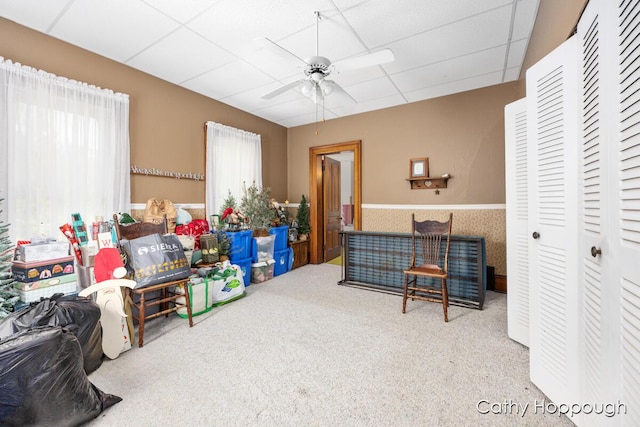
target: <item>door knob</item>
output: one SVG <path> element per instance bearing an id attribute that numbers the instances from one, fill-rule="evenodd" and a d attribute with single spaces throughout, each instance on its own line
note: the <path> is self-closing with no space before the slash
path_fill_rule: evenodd
<path id="1" fill-rule="evenodd" d="M 592 247 L 591 248 L 591 254 L 593 258 L 597 257 L 597 255 L 601 255 L 602 253 L 601 249 L 597 248 L 594 246 Z"/>
<path id="2" fill-rule="evenodd" d="M 533 232 L 532 235 L 533 239 L 538 239 L 540 236 L 541 235 L 537 232 Z"/>

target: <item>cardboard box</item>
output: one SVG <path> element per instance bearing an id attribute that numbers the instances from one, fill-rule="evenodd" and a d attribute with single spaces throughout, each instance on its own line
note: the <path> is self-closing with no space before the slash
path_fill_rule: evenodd
<path id="1" fill-rule="evenodd" d="M 57 293 L 72 294 L 77 292 L 77 281 L 72 281 L 74 282 L 62 283 L 57 285 L 45 287 L 27 291 L 17 290 L 20 300 L 26 303 L 28 303 L 41 300 L 39 298 L 48 298 L 52 296 Z"/>
<path id="2" fill-rule="evenodd" d="M 12 265 L 12 273 L 13 279 L 19 282 L 31 282 L 58 277 L 66 274 L 70 274 L 75 272 L 73 255 L 68 257 L 51 260 L 36 262 L 24 262 L 14 261 Z"/>
<path id="3" fill-rule="evenodd" d="M 12 284 L 14 288 L 23 291 L 29 291 L 67 283 L 72 282 L 77 282 L 78 278 L 77 275 L 72 273 L 73 274 L 67 274 L 54 278 L 45 279 L 32 282 L 15 282 Z"/>
<path id="4" fill-rule="evenodd" d="M 70 256 L 70 246 L 69 242 L 59 242 L 51 242 L 21 245 L 16 248 L 16 261 L 27 262 L 34 262 L 64 258 Z"/>

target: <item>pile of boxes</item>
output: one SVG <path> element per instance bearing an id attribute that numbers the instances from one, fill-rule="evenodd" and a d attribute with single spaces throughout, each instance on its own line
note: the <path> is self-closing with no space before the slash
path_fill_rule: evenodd
<path id="1" fill-rule="evenodd" d="M 24 243 L 16 247 L 12 268 L 12 276 L 15 281 L 13 286 L 18 292 L 21 302 L 28 303 L 50 297 L 57 293 L 70 294 L 76 293 L 78 289 L 78 279 L 74 264 L 75 258 L 70 252 L 70 246 L 69 242 L 49 241 L 32 243 Z"/>

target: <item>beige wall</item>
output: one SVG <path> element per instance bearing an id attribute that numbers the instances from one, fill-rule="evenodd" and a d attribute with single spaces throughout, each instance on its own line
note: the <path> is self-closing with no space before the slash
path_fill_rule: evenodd
<path id="1" fill-rule="evenodd" d="M 308 162 L 309 147 L 362 139 L 362 204 L 489 204 L 504 203 L 504 105 L 518 99 L 517 86 L 514 82 L 501 85 L 328 121 L 317 125 L 313 124 L 289 129 L 288 159 L 289 181 L 289 195 L 299 200 L 300 194 L 309 194 Z M 448 181 L 448 188 L 441 190 L 438 196 L 431 190 L 412 190 L 406 180 L 409 176 L 409 158 L 428 157 L 430 175 L 437 176 L 448 173 L 454 177 Z"/>
<path id="2" fill-rule="evenodd" d="M 209 120 L 260 134 L 262 139 L 263 161 L 263 185 L 271 187 L 273 197 L 282 200 L 286 198 L 287 175 L 286 162 L 287 129 L 278 125 L 118 63 L 4 19 L 0 17 L 0 56 L 45 71 L 130 95 L 130 131 L 131 165 L 168 171 L 204 173 L 204 123 Z M 175 203 L 205 203 L 204 182 L 191 180 L 139 175 L 131 175 L 132 203 L 143 203 L 150 197 L 171 200 Z"/>

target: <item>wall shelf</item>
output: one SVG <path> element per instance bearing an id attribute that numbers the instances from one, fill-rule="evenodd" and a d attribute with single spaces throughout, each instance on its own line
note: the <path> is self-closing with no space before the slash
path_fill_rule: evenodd
<path id="1" fill-rule="evenodd" d="M 450 177 L 422 177 L 420 178 L 410 178 L 405 180 L 410 181 L 411 189 L 440 189 L 447 188 L 447 183 Z"/>

